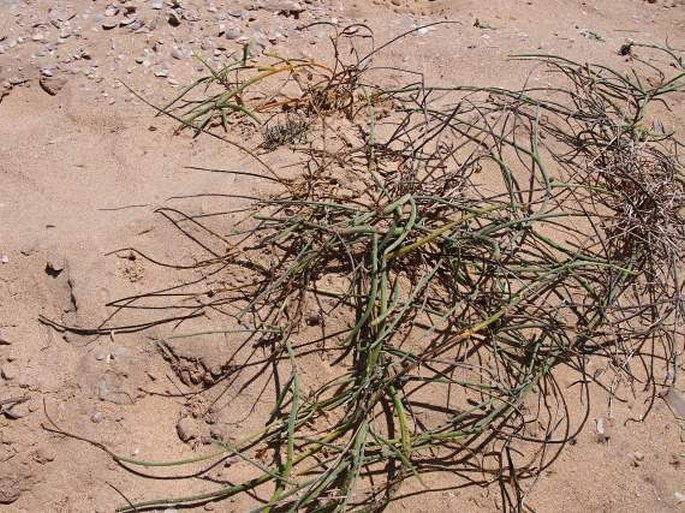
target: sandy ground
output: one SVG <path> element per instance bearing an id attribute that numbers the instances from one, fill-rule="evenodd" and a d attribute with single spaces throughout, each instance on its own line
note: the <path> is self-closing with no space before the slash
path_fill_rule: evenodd
<path id="1" fill-rule="evenodd" d="M 420 24 L 449 19 L 460 24 L 432 28 L 400 41 L 381 56 L 385 62 L 420 71 L 432 82 L 521 86 L 530 70 L 505 59 L 514 52 L 544 52 L 611 64 L 622 63 L 617 49 L 629 39 L 685 48 L 685 3 L 680 0 L 533 0 L 529 1 L 425 0 L 310 1 L 306 2 L 252 1 L 181 2 L 73 0 L 69 2 L 0 0 L 0 215 L 0 400 L 27 398 L 0 416 L 0 510 L 11 512 L 104 512 L 126 503 L 118 491 L 133 499 L 203 489 L 203 482 L 147 480 L 125 472 L 97 447 L 44 431 L 47 414 L 63 428 L 99 441 L 118 453 L 148 459 L 180 457 L 202 449 L 192 435 L 181 442 L 176 424 L 203 400 L 187 393 L 147 334 L 114 334 L 109 337 L 67 337 L 37 322 L 39 315 L 82 325 L 96 325 L 106 314 L 105 303 L 118 297 L 138 293 L 164 283 L 164 271 L 115 251 L 130 246 L 142 247 L 164 260 L 184 255 L 168 228 L 152 213 L 156 207 L 193 205 L 194 210 L 210 209 L 209 200 L 187 197 L 205 192 L 260 195 L 265 190 L 256 180 L 188 170 L 186 166 L 249 167 L 255 164 L 225 144 L 210 138 L 174 134 L 174 121 L 154 116 L 154 111 L 135 98 L 120 82 L 158 103 L 173 97 L 179 86 L 197 78 L 198 68 L 189 53 L 197 51 L 219 63 L 249 39 L 256 47 L 294 56 L 316 54 L 326 42 L 323 32 L 296 30 L 299 25 L 325 20 L 340 24 L 366 22 L 379 43 Z M 631 422 L 646 408 L 639 392 L 624 391 L 626 402 L 610 401 L 600 390 L 593 394 L 591 417 L 573 445 L 539 479 L 526 502 L 533 512 L 685 511 L 685 448 L 682 428 L 664 402 L 658 400 L 645 422 Z M 499 495 L 494 489 L 446 490 L 393 502 L 388 511 L 498 511 Z M 244 511 L 238 499 L 203 507 L 215 511 Z M 674 119 L 685 120 L 682 101 L 673 112 Z M 597 421 L 609 434 L 598 441 Z M 225 467 L 218 474 L 230 480 L 232 468 Z M 239 398 L 229 407 L 240 410 Z"/>

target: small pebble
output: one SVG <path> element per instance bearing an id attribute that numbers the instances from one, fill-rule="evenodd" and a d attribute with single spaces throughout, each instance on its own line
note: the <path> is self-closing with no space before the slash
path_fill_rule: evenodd
<path id="1" fill-rule="evenodd" d="M 138 21 L 135 15 L 131 15 L 133 16 L 126 16 L 119 22 L 120 26 L 126 26 L 130 25 L 135 22 Z"/>
<path id="2" fill-rule="evenodd" d="M 36 462 L 42 465 L 54 461 L 56 457 L 56 453 L 54 449 L 46 447 L 42 447 L 37 449 L 33 457 Z"/>
<path id="3" fill-rule="evenodd" d="M 290 0 L 271 0 L 266 2 L 262 8 L 274 12 L 278 12 L 287 15 L 298 15 L 305 10 L 304 8 L 299 2 Z"/>
<path id="4" fill-rule="evenodd" d="M 193 420 L 188 417 L 183 417 L 177 424 L 176 428 L 179 439 L 184 442 L 188 442 L 195 437 L 193 430 Z"/>
<path id="5" fill-rule="evenodd" d="M 232 28 L 230 28 L 225 31 L 225 35 L 226 39 L 231 40 L 236 40 L 240 38 L 241 34 L 239 30 Z"/>
<path id="6" fill-rule="evenodd" d="M 57 78 L 43 77 L 39 82 L 40 87 L 47 93 L 52 96 L 56 95 L 64 88 L 67 83 L 66 79 L 61 77 Z"/>
<path id="7" fill-rule="evenodd" d="M 631 464 L 635 467 L 639 467 L 643 461 L 645 457 L 645 455 L 638 451 L 634 451 L 630 456 L 632 461 Z"/>
<path id="8" fill-rule="evenodd" d="M 169 14 L 167 18 L 167 22 L 173 27 L 178 27 L 180 24 L 180 20 L 178 16 L 173 12 L 169 13 Z"/>
<path id="9" fill-rule="evenodd" d="M 67 264 L 66 260 L 63 254 L 58 251 L 50 250 L 48 253 L 46 260 L 46 265 L 45 269 L 46 273 L 50 275 L 55 276 L 62 272 L 66 268 Z"/>
<path id="10" fill-rule="evenodd" d="M 607 424 L 604 418 L 597 418 L 596 423 L 597 443 L 607 443 L 610 438 L 611 437 L 609 433 Z"/>
<path id="11" fill-rule="evenodd" d="M 11 406 L 10 408 L 3 410 L 4 416 L 9 419 L 16 420 L 23 418 L 29 415 L 30 411 L 26 402 L 22 402 Z"/>
<path id="12" fill-rule="evenodd" d="M 170 53 L 173 58 L 178 60 L 182 60 L 186 57 L 185 56 L 184 52 L 178 47 L 176 46 L 172 47 L 172 48 Z"/>
<path id="13" fill-rule="evenodd" d="M 103 349 L 98 349 L 94 354 L 96 360 L 101 361 L 106 360 L 110 356 L 109 352 Z"/>
<path id="14" fill-rule="evenodd" d="M 3 379 L 7 381 L 11 381 L 17 379 L 18 373 L 14 366 L 6 365 L 0 369 L 0 375 Z"/>

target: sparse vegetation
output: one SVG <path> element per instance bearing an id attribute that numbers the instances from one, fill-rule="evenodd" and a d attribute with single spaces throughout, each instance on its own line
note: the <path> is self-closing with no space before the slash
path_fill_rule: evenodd
<path id="1" fill-rule="evenodd" d="M 253 370 L 275 373 L 273 409 L 261 428 L 205 457 L 178 462 L 153 463 L 112 455 L 121 465 L 150 473 L 158 466 L 199 465 L 238 455 L 253 466 L 254 477 L 193 496 L 168 498 L 123 505 L 120 512 L 203 503 L 254 491 L 258 511 L 379 511 L 403 492 L 402 481 L 446 469 L 474 482 L 499 484 L 504 507 L 518 509 L 526 497 L 527 479 L 547 468 L 580 426 L 572 426 L 567 414 L 567 390 L 559 384 L 557 370 L 562 367 L 575 369 L 582 390 L 596 377 L 586 372 L 587 358 L 602 358 L 619 374 L 650 389 L 653 396 L 674 378 L 683 318 L 681 263 L 685 244 L 685 182 L 676 137 L 656 123 L 652 107 L 667 108 L 669 95 L 680 92 L 685 74 L 680 56 L 672 50 L 632 44 L 633 71 L 626 72 L 542 54 L 513 57 L 544 66 L 553 85 L 519 90 L 469 86 L 431 87 L 421 80 L 393 90 L 372 82 L 374 49 L 361 51 L 373 38 L 363 25 L 344 29 L 333 37 L 333 64 L 273 57 L 265 64 L 246 54 L 187 88 L 173 103 L 161 109 L 200 134 L 220 125 L 228 132 L 245 124 L 264 136 L 264 152 L 286 145 L 300 158 L 300 175 L 280 182 L 280 193 L 254 202 L 246 218 L 227 221 L 227 236 L 205 225 L 202 217 L 165 210 L 164 214 L 207 256 L 190 267 L 203 277 L 189 284 L 125 299 L 109 305 L 117 309 L 154 308 L 164 313 L 149 323 L 176 322 L 203 314 L 246 336 L 225 379 Z M 662 66 L 639 59 L 640 53 L 666 61 Z M 91 333 L 113 330 L 114 317 Z M 198 99 L 190 99 L 200 85 L 206 87 Z M 314 364 L 321 372 L 304 371 Z"/>

